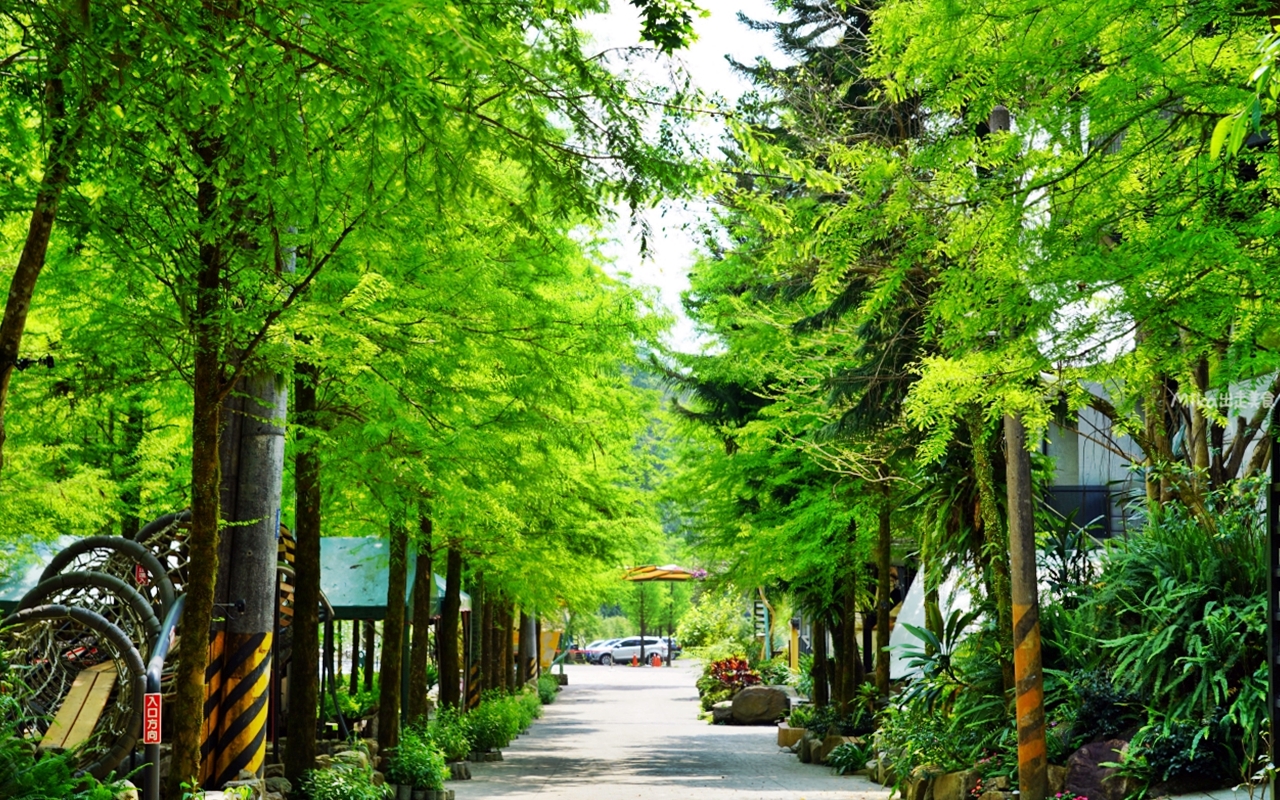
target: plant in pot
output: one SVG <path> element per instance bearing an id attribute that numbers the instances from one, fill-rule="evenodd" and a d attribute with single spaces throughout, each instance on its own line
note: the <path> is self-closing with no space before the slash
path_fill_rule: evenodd
<path id="1" fill-rule="evenodd" d="M 451 707 L 441 708 L 426 728 L 426 735 L 434 745 L 443 752 L 446 762 L 465 761 L 472 748 L 468 739 L 466 723 L 457 710 Z"/>
<path id="2" fill-rule="evenodd" d="M 389 781 L 397 785 L 397 800 L 425 800 L 427 793 L 434 793 L 441 789 L 449 774 L 444 755 L 419 728 L 409 727 L 403 732 L 399 743 L 392 754 L 387 776 Z"/>

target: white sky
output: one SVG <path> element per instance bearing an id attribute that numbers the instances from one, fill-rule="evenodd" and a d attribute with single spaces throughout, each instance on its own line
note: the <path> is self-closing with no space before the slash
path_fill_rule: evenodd
<path id="1" fill-rule="evenodd" d="M 641 259 L 639 230 L 631 230 L 628 212 L 621 210 L 616 224 L 607 232 L 617 243 L 607 252 L 614 260 L 613 272 L 631 275 L 632 283 L 656 287 L 667 310 L 676 315 L 677 321 L 668 343 L 680 350 L 695 352 L 702 348 L 691 322 L 681 313 L 680 293 L 688 288 L 688 272 L 697 249 L 696 224 L 708 215 L 705 203 L 666 203 L 644 214 L 651 228 L 647 258 Z M 762 54 L 777 62 L 778 54 L 768 33 L 752 31 L 738 22 L 737 14 L 740 10 L 752 19 L 769 19 L 777 16 L 768 0 L 699 0 L 698 5 L 710 14 L 693 22 L 698 37 L 692 46 L 674 56 L 692 73 L 699 89 L 720 95 L 731 106 L 751 85 L 732 71 L 724 56 L 731 53 L 739 62 L 752 63 Z M 611 12 L 588 18 L 582 27 L 594 37 L 597 50 L 638 45 L 641 25 L 636 9 L 626 0 L 611 0 Z M 653 83 L 664 81 L 672 60 L 661 56 L 655 62 L 635 67 L 637 72 Z M 718 136 L 718 123 L 709 120 L 704 136 Z"/>

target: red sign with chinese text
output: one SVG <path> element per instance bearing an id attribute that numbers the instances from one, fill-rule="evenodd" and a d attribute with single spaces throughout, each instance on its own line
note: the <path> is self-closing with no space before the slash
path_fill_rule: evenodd
<path id="1" fill-rule="evenodd" d="M 162 696 L 158 693 L 148 693 L 144 695 L 142 741 L 144 745 L 161 744 L 161 722 Z"/>
<path id="2" fill-rule="evenodd" d="M 147 570 L 140 564 L 136 564 L 134 572 L 135 582 L 140 586 L 146 586 L 149 582 L 149 576 Z"/>

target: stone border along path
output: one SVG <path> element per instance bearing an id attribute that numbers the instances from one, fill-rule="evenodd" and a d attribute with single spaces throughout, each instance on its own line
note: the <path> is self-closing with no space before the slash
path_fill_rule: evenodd
<path id="1" fill-rule="evenodd" d="M 715 726 L 697 719 L 699 708 L 694 684 L 699 672 L 697 661 L 678 659 L 673 668 L 572 665 L 566 668 L 569 683 L 533 726 L 504 750 L 504 761 L 472 765 L 473 780 L 448 782 L 459 800 L 486 798 L 530 798 L 572 800 L 608 800 L 612 798 L 642 798 L 654 800 L 887 800 L 890 791 L 860 776 L 838 776 L 826 767 L 801 764 L 796 756 L 776 746 L 776 728 L 765 726 Z"/>

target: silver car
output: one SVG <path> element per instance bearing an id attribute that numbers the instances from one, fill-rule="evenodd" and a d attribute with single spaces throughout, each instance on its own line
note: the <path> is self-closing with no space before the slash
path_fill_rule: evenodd
<path id="1" fill-rule="evenodd" d="M 610 653 L 601 655 L 599 663 L 606 665 L 613 663 L 630 663 L 632 657 L 641 658 L 642 637 L 630 637 L 619 641 L 614 645 Z M 650 659 L 655 653 L 664 659 L 667 655 L 667 645 L 658 637 L 643 637 L 644 659 Z"/>

